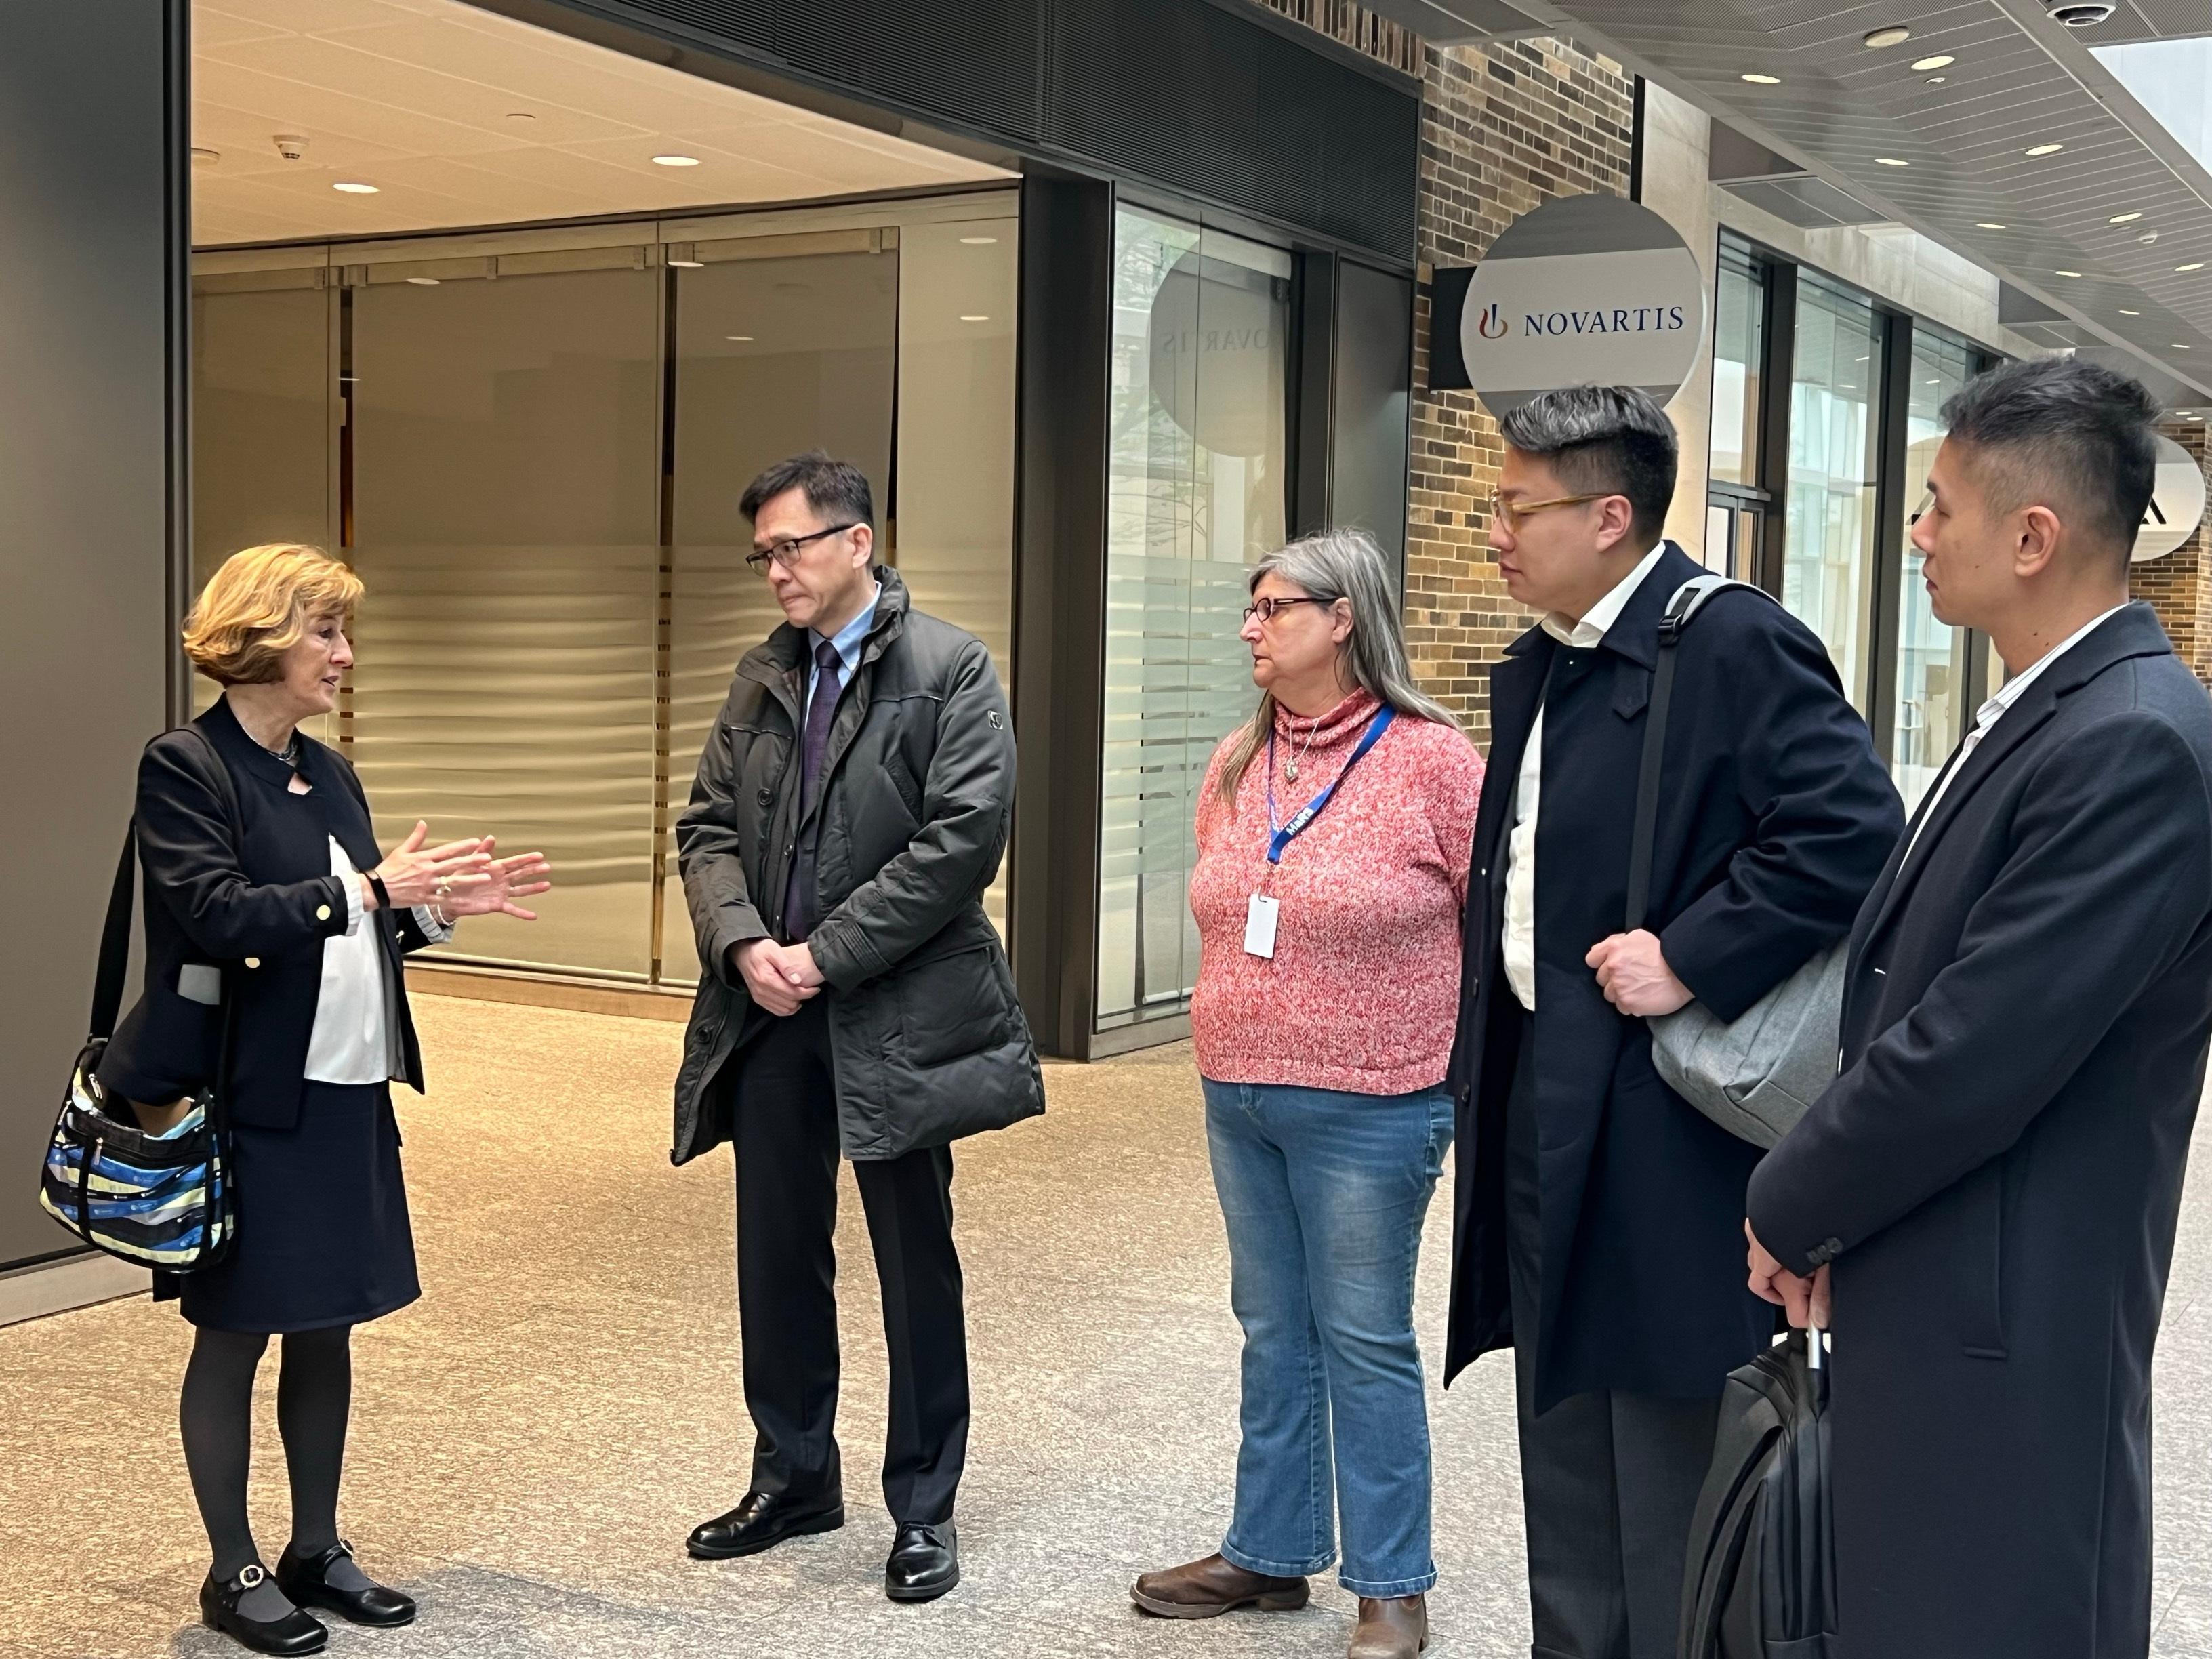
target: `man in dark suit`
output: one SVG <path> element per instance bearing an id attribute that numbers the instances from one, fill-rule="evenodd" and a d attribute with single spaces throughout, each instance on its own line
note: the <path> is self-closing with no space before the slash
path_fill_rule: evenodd
<path id="1" fill-rule="evenodd" d="M 1725 1376 L 1770 1340 L 1776 1319 L 1741 1284 L 1740 1204 L 1759 1152 L 1703 1117 L 1658 1078 L 1644 1018 L 1699 1001 L 1733 1019 L 1847 930 L 1902 826 L 1898 799 L 1819 640 L 1770 599 L 1737 589 L 1711 598 L 1681 643 L 1664 756 L 1647 925 L 1624 932 L 1633 808 L 1660 620 L 1668 599 L 1702 568 L 1660 534 L 1676 477 L 1676 438 L 1662 410 L 1636 388 L 1583 386 L 1538 397 L 1501 421 L 1507 447 L 1488 532 L 1510 592 L 1545 619 L 1512 645 L 1491 677 L 1492 746 L 1468 888 L 1462 1010 L 1451 1080 L 1459 1106 L 1454 1273 L 1446 1376 L 1509 1342 L 1515 1349 L 1535 1654 L 1541 1659 L 1662 1659 L 1673 1655 L 1689 1522 L 1708 1462 Z"/>
<path id="2" fill-rule="evenodd" d="M 1948 433 L 1929 473 L 1930 505 L 1913 526 L 1937 618 L 1987 632 L 2011 675 L 1950 760 L 1859 917 L 1852 938 L 1839 1079 L 1767 1159 L 1750 1186 L 1753 1284 L 1804 1324 L 1814 1298 L 1836 1309 L 1831 1420 L 1838 1630 L 1846 1659 L 2140 1659 L 2150 1640 L 2150 1371 L 2191 1131 L 2212 1036 L 2212 706 L 2145 604 L 2129 604 L 2129 553 L 2154 488 L 2155 403 L 2132 380 L 2079 360 L 2044 359 L 1992 369 L 1944 405 Z"/>

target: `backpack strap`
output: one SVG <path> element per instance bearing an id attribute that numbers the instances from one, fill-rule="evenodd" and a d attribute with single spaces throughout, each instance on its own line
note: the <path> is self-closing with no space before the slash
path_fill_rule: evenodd
<path id="1" fill-rule="evenodd" d="M 1763 588 L 1708 573 L 1684 582 L 1668 600 L 1658 629 L 1658 649 L 1641 753 L 1632 841 L 1626 912 L 1626 931 L 1634 932 L 1646 927 L 1662 768 L 1677 652 L 1682 635 L 1695 615 L 1715 593 L 1726 588 L 1741 588 L 1772 599 Z"/>

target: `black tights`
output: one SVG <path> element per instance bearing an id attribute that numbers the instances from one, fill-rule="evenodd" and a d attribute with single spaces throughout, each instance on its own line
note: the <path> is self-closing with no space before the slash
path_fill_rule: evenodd
<path id="1" fill-rule="evenodd" d="M 199 1328 L 185 1376 L 179 1413 L 183 1446 L 194 1493 L 210 1541 L 216 1577 L 225 1581 L 259 1558 L 251 1530 L 246 1504 L 253 1380 L 269 1340 L 264 1334 Z M 292 1543 L 298 1553 L 312 1556 L 337 1541 L 337 1509 L 350 1401 L 350 1325 L 285 1334 L 277 1394 L 277 1413 L 292 1497 Z"/>

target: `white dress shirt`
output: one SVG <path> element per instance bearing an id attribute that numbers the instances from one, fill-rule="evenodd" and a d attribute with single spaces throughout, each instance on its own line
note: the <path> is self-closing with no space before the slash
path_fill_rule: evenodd
<path id="1" fill-rule="evenodd" d="M 354 1085 L 383 1083 L 400 1074 L 398 1032 L 390 1015 L 389 971 L 375 927 L 363 926 L 365 913 L 359 874 L 335 838 L 329 838 L 331 873 L 339 878 L 348 901 L 348 925 L 343 934 L 327 938 L 324 945 L 319 994 L 304 1070 L 307 1081 Z M 444 943 L 453 936 L 451 924 L 441 924 L 426 907 L 414 907 L 413 915 L 419 928 L 434 943 Z"/>
<path id="2" fill-rule="evenodd" d="M 1916 821 L 1905 853 L 1908 859 L 1923 826 L 1931 820 L 1942 797 L 1983 738 L 2008 709 L 2019 701 L 2036 678 L 2064 653 L 2126 606 L 2124 602 L 2101 613 L 2019 673 L 2006 681 L 1977 711 L 1975 725 L 1936 781 Z"/>
<path id="3" fill-rule="evenodd" d="M 1517 778 L 1514 803 L 1515 818 L 1508 838 L 1503 948 L 1504 969 L 1510 986 L 1524 1009 L 1535 1010 L 1535 855 L 1545 709 L 1540 705 L 1529 732 Z M 1555 612 L 1542 618 L 1540 626 L 1561 644 L 1581 650 L 1595 647 L 1670 544 L 1663 539 L 1578 621 L 1571 624 Z"/>

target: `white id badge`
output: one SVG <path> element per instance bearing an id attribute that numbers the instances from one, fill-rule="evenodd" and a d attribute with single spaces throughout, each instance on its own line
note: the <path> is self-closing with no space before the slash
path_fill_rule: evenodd
<path id="1" fill-rule="evenodd" d="M 1261 958 L 1272 959 L 1274 954 L 1279 901 L 1273 896 L 1254 893 L 1249 899 L 1247 927 L 1243 946 L 1247 953 Z"/>

